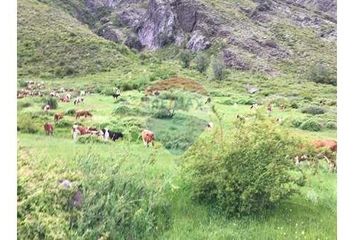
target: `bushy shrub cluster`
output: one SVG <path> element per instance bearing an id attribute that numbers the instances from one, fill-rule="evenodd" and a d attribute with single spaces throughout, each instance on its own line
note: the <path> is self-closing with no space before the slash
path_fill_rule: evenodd
<path id="1" fill-rule="evenodd" d="M 311 107 L 304 108 L 302 111 L 302 113 L 306 113 L 308 114 L 315 115 L 324 114 L 325 112 L 326 111 L 322 108 L 317 106 L 309 106 Z"/>
<path id="2" fill-rule="evenodd" d="M 223 80 L 225 78 L 226 72 L 225 66 L 223 62 L 222 61 L 218 59 L 214 59 L 214 61 L 212 63 L 212 68 L 213 78 L 217 80 Z"/>
<path id="3" fill-rule="evenodd" d="M 40 126 L 39 125 L 33 118 L 33 114 L 19 114 L 17 120 L 17 129 L 22 132 L 25 133 L 36 133 L 40 130 Z"/>
<path id="4" fill-rule="evenodd" d="M 255 99 L 247 97 L 243 97 L 245 98 L 240 98 L 236 100 L 237 105 L 238 104 L 247 105 L 252 105 L 257 103 L 257 101 Z"/>
<path id="5" fill-rule="evenodd" d="M 282 199 L 286 199 L 297 190 L 298 184 L 298 174 L 293 174 L 295 170 L 292 161 L 289 156 L 293 156 L 297 142 L 281 129 L 277 128 L 270 122 L 258 119 L 251 123 L 237 124 L 231 135 L 223 136 L 218 132 L 212 137 L 202 139 L 191 147 L 184 160 L 184 173 L 190 184 L 193 199 L 208 205 L 213 208 L 225 213 L 230 216 L 238 215 L 239 216 L 254 213 L 258 213 L 279 203 Z"/>
<path id="6" fill-rule="evenodd" d="M 322 126 L 319 122 L 314 119 L 309 119 L 305 121 L 300 125 L 300 129 L 304 130 L 313 131 L 318 132 L 316 131 L 321 131 L 322 127 Z"/>
<path id="7" fill-rule="evenodd" d="M 205 72 L 207 69 L 209 65 L 209 61 L 208 57 L 205 54 L 201 53 L 197 55 L 195 59 L 196 65 L 196 69 L 201 73 Z"/>
<path id="8" fill-rule="evenodd" d="M 192 55 L 190 51 L 186 50 L 184 51 L 182 51 L 179 56 L 181 63 L 183 68 L 189 68 L 190 64 L 192 60 Z"/>
<path id="9" fill-rule="evenodd" d="M 72 116 L 74 116 L 76 112 L 76 110 L 72 108 L 70 108 L 65 111 L 65 115 Z"/>
<path id="10" fill-rule="evenodd" d="M 48 104 L 49 105 L 51 109 L 57 109 L 58 105 L 57 99 L 53 97 L 48 97 L 43 99 L 43 104 L 46 105 Z"/>
<path id="11" fill-rule="evenodd" d="M 336 69 L 333 70 L 328 66 L 323 63 L 317 63 L 313 65 L 309 70 L 308 76 L 309 80 L 313 81 L 317 83 L 321 83 L 328 84 L 336 85 L 337 83 Z"/>
<path id="12" fill-rule="evenodd" d="M 19 172 L 23 173 L 30 164 L 33 168 L 30 179 L 26 174 L 19 174 L 18 183 L 18 206 L 17 211 L 18 223 L 17 227 L 19 239 L 140 239 L 155 238 L 170 226 L 171 210 L 163 194 L 164 189 L 162 186 L 152 187 L 147 184 L 144 173 L 145 165 L 137 171 L 129 170 L 122 171 L 122 162 L 117 160 L 113 161 L 89 154 L 84 156 L 79 156 L 74 159 L 76 167 L 66 169 L 64 174 L 61 170 L 62 165 L 54 166 L 44 176 L 31 161 L 19 156 Z M 68 178 L 71 183 L 70 187 L 60 186 L 58 179 Z M 81 195 L 80 202 L 73 198 L 79 191 Z"/>

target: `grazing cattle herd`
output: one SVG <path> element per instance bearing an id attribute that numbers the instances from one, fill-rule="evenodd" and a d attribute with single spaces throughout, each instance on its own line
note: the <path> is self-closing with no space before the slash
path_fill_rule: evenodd
<path id="1" fill-rule="evenodd" d="M 115 141 L 123 138 L 123 133 L 118 131 L 113 131 L 107 128 L 99 129 L 91 127 L 86 127 L 80 124 L 74 124 L 71 129 L 72 137 L 76 142 L 79 136 L 90 135 L 99 137 L 106 141 L 110 140 Z M 337 142 L 334 140 L 315 140 L 308 145 L 317 151 L 317 157 L 325 158 L 332 170 L 336 170 L 336 163 L 335 156 L 337 149 Z M 82 90 L 78 93 L 74 99 L 72 96 L 74 89 L 69 89 L 61 88 L 52 91 L 48 94 L 52 97 L 57 97 L 62 103 L 69 103 L 73 98 L 74 106 L 84 102 L 83 96 L 87 95 L 89 93 Z M 26 81 L 27 87 L 18 91 L 18 98 L 22 98 L 26 96 L 43 96 L 38 94 L 38 89 L 44 88 L 43 83 L 36 84 L 32 81 Z M 155 134 L 150 130 L 145 129 L 141 131 L 141 136 L 144 146 L 147 147 L 150 145 L 154 146 Z M 302 162 L 309 161 L 310 155 L 303 149 L 302 153 L 294 157 L 295 164 L 298 165 Z M 87 110 L 76 110 L 74 115 L 75 119 L 92 117 L 92 113 Z M 43 125 L 46 135 L 53 135 L 54 129 L 53 125 L 47 122 Z M 64 113 L 60 112 L 54 114 L 54 122 L 57 123 L 64 118 Z M 114 99 L 117 99 L 121 94 L 119 89 L 116 89 L 112 95 Z M 272 104 L 270 103 L 265 107 L 269 115 L 272 113 Z M 247 118 L 237 114 L 236 119 L 242 122 L 245 122 Z M 48 112 L 52 107 L 47 103 L 43 108 L 43 112 Z M 206 128 L 211 129 L 215 128 L 213 122 L 208 122 Z M 256 104 L 252 104 L 249 109 L 258 109 L 260 105 Z M 285 109 L 285 105 L 281 104 L 278 108 L 283 111 Z M 204 104 L 211 103 L 211 98 L 209 96 Z M 274 121 L 278 123 L 282 123 L 282 119 L 276 118 Z M 158 91 L 155 95 L 159 95 Z M 304 145 L 300 148 L 304 149 Z"/>

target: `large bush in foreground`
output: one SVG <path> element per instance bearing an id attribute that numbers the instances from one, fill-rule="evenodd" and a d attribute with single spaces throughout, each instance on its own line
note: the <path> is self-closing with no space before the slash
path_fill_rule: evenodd
<path id="1" fill-rule="evenodd" d="M 230 216 L 238 216 L 262 212 L 262 211 L 275 205 L 295 192 L 298 186 L 296 176 L 300 176 L 295 171 L 293 164 L 289 156 L 293 156 L 295 150 L 296 140 L 290 139 L 288 134 L 282 132 L 270 123 L 260 119 L 243 124 L 239 122 L 230 135 L 222 136 L 219 131 L 215 131 L 214 136 L 205 138 L 201 140 L 192 147 L 186 155 L 184 165 L 184 173 L 190 184 L 193 199 L 205 204 Z"/>
<path id="2" fill-rule="evenodd" d="M 18 239 L 154 239 L 170 226 L 170 207 L 164 197 L 164 185 L 148 184 L 148 180 L 154 181 L 159 179 L 147 179 L 145 172 L 152 166 L 148 162 L 139 166 L 139 170 L 124 169 L 123 162 L 117 159 L 114 160 L 97 155 L 90 154 L 83 156 L 77 156 L 68 163 L 64 161 L 51 163 L 50 171 L 46 170 L 46 159 L 28 158 L 22 150 L 19 154 L 18 168 L 19 174 L 17 189 L 18 194 L 17 205 L 17 219 Z M 79 190 L 82 194 L 81 205 L 74 205 L 73 197 Z M 71 186 L 67 188 L 60 186 L 58 180 L 68 178 L 71 182 Z M 29 169 L 33 169 L 28 175 Z M 148 159 L 138 159 L 143 161 Z"/>

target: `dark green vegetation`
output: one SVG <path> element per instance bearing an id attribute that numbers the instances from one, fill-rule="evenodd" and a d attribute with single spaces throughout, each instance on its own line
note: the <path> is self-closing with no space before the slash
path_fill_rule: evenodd
<path id="1" fill-rule="evenodd" d="M 220 54 L 226 44 L 218 38 L 206 52 L 188 53 L 187 61 L 180 61 L 186 49 L 170 45 L 158 50 L 139 52 L 97 36 L 91 29 L 100 29 L 100 16 L 112 17 L 109 9 L 101 8 L 94 15 L 83 10 L 84 1 L 20 0 L 18 7 L 18 89 L 26 88 L 26 80 L 44 81 L 43 97 L 26 97 L 18 100 L 18 239 L 336 239 L 336 173 L 330 172 L 326 162 L 305 163 L 296 168 L 292 161 L 299 145 L 317 139 L 336 139 L 336 121 L 335 52 L 332 41 L 318 41 L 318 34 L 307 28 L 295 27 L 288 21 L 273 22 L 270 29 L 266 31 L 239 12 L 234 12 L 231 1 L 200 1 L 222 14 L 224 22 L 241 23 L 273 37 L 279 46 L 291 49 L 294 55 L 280 61 L 265 61 L 237 46 L 233 46 L 253 67 L 257 65 L 260 69 L 244 70 L 226 67 Z M 81 137 L 76 143 L 71 137 L 71 126 L 76 123 L 123 132 L 123 140 L 106 142 L 94 136 Z M 62 88 L 72 88 L 74 98 L 82 89 L 89 93 L 82 104 L 64 103 L 48 97 L 50 90 Z M 141 129 L 150 129 L 156 133 L 155 147 L 145 148 L 140 137 Z M 77 109 L 90 110 L 93 116 L 76 120 L 74 114 Z M 45 136 L 43 126 L 46 121 L 54 125 L 54 136 Z M 58 106 L 47 113 L 42 111 L 43 103 Z M 64 119 L 54 123 L 54 113 L 64 112 Z M 83 196 L 82 204 L 73 201 L 73 197 L 79 191 Z M 243 7 L 255 7 L 254 1 L 239 1 Z M 117 86 L 121 91 L 121 96 L 116 100 L 111 96 Z M 67 178 L 73 185 L 69 188 L 63 187 L 59 182 Z M 258 90 L 252 94 L 248 92 L 248 86 L 255 86 Z M 269 103 L 274 109 L 268 115 L 266 108 Z M 207 129 L 207 122 L 213 122 L 215 128 Z M 265 45 L 275 47 L 274 42 L 268 41 Z M 258 109 L 250 109 L 251 104 L 258 104 Z M 316 68 L 318 62 L 326 67 Z M 160 90 L 156 96 L 153 90 Z"/>

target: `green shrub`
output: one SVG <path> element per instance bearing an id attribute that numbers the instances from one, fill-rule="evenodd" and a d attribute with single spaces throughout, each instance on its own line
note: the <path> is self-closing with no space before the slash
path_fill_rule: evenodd
<path id="1" fill-rule="evenodd" d="M 291 120 L 291 126 L 297 128 L 299 128 L 301 125 L 305 120 L 303 119 L 295 119 Z"/>
<path id="2" fill-rule="evenodd" d="M 302 113 L 306 113 L 308 114 L 315 115 L 324 114 L 325 112 L 325 110 L 323 108 L 315 106 L 312 106 L 308 107 L 302 110 Z"/>
<path id="3" fill-rule="evenodd" d="M 328 84 L 336 85 L 337 83 L 336 70 L 334 65 L 334 70 L 330 69 L 330 67 L 329 66 L 324 64 L 325 63 L 318 63 L 314 65 L 309 69 L 309 71 L 308 76 L 309 80 L 313 81 L 317 83 L 321 83 Z"/>
<path id="4" fill-rule="evenodd" d="M 18 238 L 23 239 L 141 239 L 156 238 L 169 228 L 171 221 L 171 209 L 163 194 L 165 190 L 163 183 L 153 187 L 148 184 L 144 173 L 149 166 L 145 164 L 140 167 L 139 171 L 122 168 L 122 161 L 116 158 L 113 162 L 111 158 L 103 159 L 91 153 L 84 156 L 78 156 L 73 159 L 76 164 L 70 164 L 70 168 L 66 168 L 63 173 L 63 164 L 55 164 L 46 172 L 44 180 L 42 170 L 37 168 L 33 169 L 30 181 L 23 173 L 19 175 L 17 188 L 18 192 L 17 216 L 18 220 Z M 81 192 L 84 197 L 80 208 L 73 207 L 72 198 L 77 191 Z M 73 183 L 69 189 L 59 186 L 58 180 L 64 178 L 68 179 Z M 20 156 L 19 161 L 19 172 L 24 171 L 22 166 L 29 166 L 31 162 Z M 147 161 L 144 157 L 141 161 Z"/>
<path id="5" fill-rule="evenodd" d="M 294 109 L 298 109 L 299 107 L 299 103 L 298 105 L 297 101 L 293 101 L 290 103 L 290 107 Z"/>
<path id="6" fill-rule="evenodd" d="M 244 98 L 241 98 L 236 100 L 237 105 L 238 104 L 247 105 L 252 105 L 257 103 L 257 102 L 256 100 L 252 98 L 247 98 L 248 97 Z"/>
<path id="7" fill-rule="evenodd" d="M 334 122 L 327 122 L 326 124 L 326 128 L 329 129 L 337 129 L 337 124 Z"/>
<path id="8" fill-rule="evenodd" d="M 314 131 L 316 132 L 321 130 L 322 129 L 322 125 L 320 123 L 313 119 L 309 119 L 307 120 L 300 125 L 300 128 L 303 130 Z"/>
<path id="9" fill-rule="evenodd" d="M 189 68 L 191 60 L 192 60 L 192 55 L 190 51 L 186 50 L 180 53 L 179 58 L 181 62 L 183 68 Z"/>
<path id="10" fill-rule="evenodd" d="M 65 111 L 65 115 L 72 116 L 74 116 L 76 112 L 76 110 L 72 108 L 70 108 Z"/>
<path id="11" fill-rule="evenodd" d="M 40 126 L 34 121 L 33 116 L 32 114 L 20 114 L 18 117 L 17 122 L 17 126 L 18 130 L 24 133 L 32 133 L 30 134 L 36 133 L 40 130 Z"/>
<path id="12" fill-rule="evenodd" d="M 60 120 L 59 122 L 55 123 L 55 126 L 59 128 L 65 128 L 70 127 L 74 124 L 72 122 L 65 119 Z"/>
<path id="13" fill-rule="evenodd" d="M 227 99 L 225 100 L 220 102 L 220 104 L 227 105 L 234 105 L 235 101 L 231 99 Z"/>
<path id="14" fill-rule="evenodd" d="M 214 61 L 212 63 L 212 68 L 213 78 L 217 80 L 223 80 L 225 77 L 226 71 L 224 63 L 220 60 L 218 59 L 214 59 Z"/>
<path id="15" fill-rule="evenodd" d="M 196 59 L 196 69 L 201 73 L 205 72 L 207 69 L 209 65 L 209 61 L 208 57 L 205 54 L 201 53 L 197 55 L 195 61 Z"/>
<path id="16" fill-rule="evenodd" d="M 22 88 L 27 87 L 27 82 L 24 80 L 19 80 L 18 82 L 18 86 Z"/>
<path id="17" fill-rule="evenodd" d="M 119 102 L 115 108 L 114 108 L 113 112 L 114 114 L 129 115 L 145 115 L 149 113 L 147 110 L 139 108 L 134 106 L 130 106 L 126 104 L 123 102 Z"/>
<path id="18" fill-rule="evenodd" d="M 160 107 L 162 108 L 157 109 L 152 112 L 152 117 L 160 119 L 168 119 L 173 117 L 173 113 L 172 111 L 165 107 Z"/>
<path id="19" fill-rule="evenodd" d="M 220 131 L 217 131 L 213 137 L 205 138 L 201 139 L 188 150 L 184 160 L 183 170 L 192 192 L 192 198 L 198 201 L 222 212 L 229 216 L 238 216 L 261 212 L 278 204 L 282 199 L 286 199 L 298 189 L 298 174 L 293 174 L 295 170 L 290 158 L 296 151 L 295 146 L 299 143 L 290 137 L 290 135 L 275 126 L 270 122 L 263 120 L 257 120 L 237 125 L 230 135 L 222 136 Z"/>
<path id="20" fill-rule="evenodd" d="M 49 104 L 48 105 L 52 108 L 50 109 L 57 109 L 58 105 L 57 99 L 53 97 L 46 97 L 48 98 L 44 98 L 43 103 L 45 105 Z"/>

